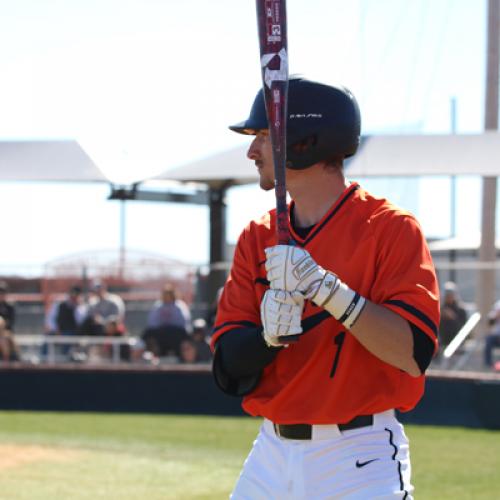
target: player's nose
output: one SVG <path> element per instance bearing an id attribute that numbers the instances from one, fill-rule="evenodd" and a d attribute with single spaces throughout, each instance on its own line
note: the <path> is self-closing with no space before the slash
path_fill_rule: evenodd
<path id="1" fill-rule="evenodd" d="M 260 157 L 260 149 L 259 145 L 260 141 L 257 135 L 252 141 L 247 152 L 247 157 L 251 160 L 258 160 Z"/>

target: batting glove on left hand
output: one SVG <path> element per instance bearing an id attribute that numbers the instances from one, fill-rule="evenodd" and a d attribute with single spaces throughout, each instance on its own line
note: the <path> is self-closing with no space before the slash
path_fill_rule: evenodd
<path id="1" fill-rule="evenodd" d="M 313 297 L 325 275 L 326 271 L 316 263 L 309 253 L 303 248 L 286 245 L 277 245 L 272 247 L 265 249 L 266 257 L 265 267 L 267 272 L 267 278 L 270 283 L 270 288 L 278 290 L 285 290 L 290 292 L 297 291 L 302 293 L 308 298 Z"/>
<path id="2" fill-rule="evenodd" d="M 267 345 L 276 347 L 286 345 L 286 342 L 280 341 L 280 337 L 302 334 L 301 320 L 304 304 L 304 298 L 302 294 L 297 292 L 288 292 L 281 290 L 267 290 L 264 295 L 262 300 L 260 309 L 263 328 L 263 336 Z"/>

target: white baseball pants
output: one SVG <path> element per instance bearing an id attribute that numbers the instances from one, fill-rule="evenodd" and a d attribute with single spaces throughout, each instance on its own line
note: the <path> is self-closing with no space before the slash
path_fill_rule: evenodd
<path id="1" fill-rule="evenodd" d="M 337 499 L 360 500 L 387 499 L 412 499 L 413 487 L 410 482 L 411 471 L 408 440 L 401 425 L 392 410 L 374 415 L 373 425 L 341 432 L 336 425 L 314 425 L 311 440 L 291 440 L 277 436 L 272 422 L 265 420 L 255 441 L 231 496 L 232 500 L 316 500 Z"/>

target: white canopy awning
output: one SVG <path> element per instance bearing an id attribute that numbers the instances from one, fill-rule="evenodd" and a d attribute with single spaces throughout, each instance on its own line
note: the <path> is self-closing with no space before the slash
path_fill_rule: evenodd
<path id="1" fill-rule="evenodd" d="M 428 246 L 431 251 L 442 252 L 453 250 L 478 250 L 480 246 L 480 235 L 478 232 L 477 234 L 444 239 L 436 240 L 429 242 Z M 495 244 L 496 248 L 500 250 L 500 240 L 497 240 Z"/>
<path id="2" fill-rule="evenodd" d="M 258 176 L 255 165 L 245 156 L 249 145 L 243 145 L 211 156 L 170 169 L 154 177 L 157 180 L 172 180 L 184 182 L 216 183 L 231 180 L 233 184 L 244 184 L 258 182 Z"/>
<path id="3" fill-rule="evenodd" d="M 94 163 L 75 140 L 37 140 L 35 141 L 0 141 L 0 181 L 54 181 L 77 182 L 109 182 L 109 180 Z"/>
<path id="4" fill-rule="evenodd" d="M 500 176 L 500 133 L 488 132 L 483 134 L 469 135 L 393 135 L 364 137 L 356 155 L 346 162 L 347 175 L 351 178 L 370 176 L 472 175 Z M 249 143 L 169 170 L 158 175 L 154 179 L 173 180 L 188 182 L 216 183 L 225 180 L 237 184 L 256 182 L 258 178 L 256 169 L 252 162 L 245 157 Z"/>
<path id="5" fill-rule="evenodd" d="M 500 134 L 495 132 L 488 132 L 483 134 L 469 135 L 418 135 L 374 136 L 364 138 L 358 152 L 348 164 L 349 176 L 412 176 L 435 175 L 461 175 L 500 176 Z"/>

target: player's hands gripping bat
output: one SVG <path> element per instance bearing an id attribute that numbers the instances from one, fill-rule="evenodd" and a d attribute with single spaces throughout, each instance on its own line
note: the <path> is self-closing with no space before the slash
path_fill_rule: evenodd
<path id="1" fill-rule="evenodd" d="M 351 289 L 332 272 L 324 269 L 316 263 L 307 250 L 289 245 L 277 245 L 266 249 L 266 270 L 271 289 L 293 293 L 299 292 L 318 306 L 323 308 L 348 329 L 352 327 L 361 313 L 366 303 L 366 299 Z"/>

